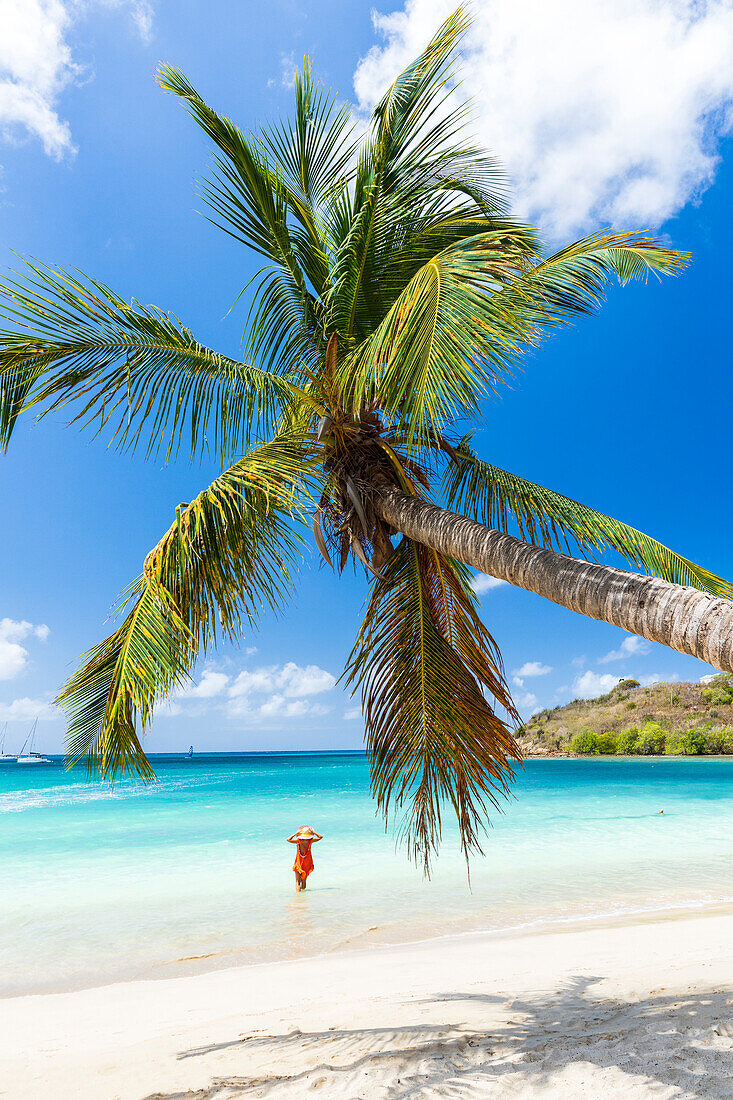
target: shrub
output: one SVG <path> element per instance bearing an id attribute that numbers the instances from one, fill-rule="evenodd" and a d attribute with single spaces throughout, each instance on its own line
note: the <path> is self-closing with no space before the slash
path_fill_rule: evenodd
<path id="1" fill-rule="evenodd" d="M 633 702 L 628 702 L 626 705 L 626 709 L 630 711 L 636 709 L 637 704 L 636 703 L 632 701 Z"/>
<path id="2" fill-rule="evenodd" d="M 733 727 L 724 727 L 712 730 L 699 731 L 703 738 L 705 743 L 703 751 L 710 754 L 717 755 L 721 755 L 733 753 Z"/>
<path id="3" fill-rule="evenodd" d="M 602 754 L 616 754 L 617 750 L 617 740 L 616 735 L 612 732 L 608 731 L 603 733 L 598 733 L 598 751 Z"/>
<path id="4" fill-rule="evenodd" d="M 640 682 L 633 679 L 625 679 L 620 681 L 618 687 L 624 690 L 629 690 L 640 687 Z"/>
<path id="5" fill-rule="evenodd" d="M 617 753 L 624 755 L 631 755 L 639 753 L 639 731 L 635 728 L 630 728 L 620 734 L 617 740 Z"/>
<path id="6" fill-rule="evenodd" d="M 666 737 L 666 733 L 655 720 L 645 723 L 641 731 L 638 751 L 644 755 L 661 755 L 665 753 Z"/>
<path id="7" fill-rule="evenodd" d="M 727 673 L 718 673 L 710 682 L 708 687 L 704 688 L 701 693 L 709 706 L 724 705 L 733 705 L 733 678 Z"/>
<path id="8" fill-rule="evenodd" d="M 665 743 L 665 755 L 679 755 L 683 752 L 680 746 L 680 740 L 683 735 L 680 731 L 673 730 L 667 735 Z"/>
<path id="9" fill-rule="evenodd" d="M 601 752 L 599 741 L 599 737 L 597 733 L 586 730 L 575 735 L 570 742 L 570 752 L 583 755 L 587 754 L 591 754 L 595 755 Z"/>
<path id="10" fill-rule="evenodd" d="M 685 733 L 681 734 L 677 740 L 677 750 L 680 754 L 687 755 L 701 755 L 706 751 L 708 739 L 705 734 L 694 728 L 692 728 Z"/>
<path id="11" fill-rule="evenodd" d="M 715 686 L 708 688 L 702 690 L 702 695 L 708 706 L 731 705 L 733 702 L 733 697 L 729 689 Z"/>
<path id="12" fill-rule="evenodd" d="M 671 704 L 674 705 L 678 705 L 680 702 L 680 694 L 676 694 L 671 697 Z"/>
<path id="13" fill-rule="evenodd" d="M 707 749 L 707 738 L 704 731 L 693 727 L 687 731 L 676 731 L 668 735 L 666 740 L 665 751 L 667 755 L 702 755 Z"/>

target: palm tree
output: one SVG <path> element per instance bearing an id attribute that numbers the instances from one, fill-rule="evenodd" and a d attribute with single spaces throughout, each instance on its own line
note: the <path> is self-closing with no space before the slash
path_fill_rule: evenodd
<path id="1" fill-rule="evenodd" d="M 517 718 L 495 643 L 479 619 L 468 564 L 583 612 L 733 670 L 733 592 L 726 582 L 628 526 L 480 460 L 455 426 L 477 416 L 481 400 L 509 377 L 519 357 L 550 329 L 598 305 L 608 276 L 626 280 L 679 272 L 686 256 L 640 234 L 599 233 L 546 256 L 534 230 L 509 216 L 498 166 L 464 138 L 465 107 L 455 107 L 450 83 L 452 54 L 467 21 L 459 9 L 378 102 L 367 136 L 357 135 L 348 110 L 315 82 L 307 62 L 296 80 L 292 120 L 248 135 L 208 106 L 180 71 L 164 66 L 158 74 L 162 87 L 179 97 L 216 146 L 216 169 L 203 191 L 218 224 L 265 259 L 253 290 L 243 363 L 204 347 L 178 319 L 151 306 L 129 304 L 103 284 L 35 264 L 2 287 L 10 329 L 1 334 L 0 438 L 6 447 L 19 413 L 75 405 L 74 420 L 111 434 L 120 446 L 173 456 L 184 446 L 194 459 L 214 453 L 224 471 L 192 501 L 184 504 L 123 598 L 124 618 L 116 631 L 87 654 L 59 697 L 69 713 L 69 762 L 84 760 L 110 780 L 123 769 L 147 779 L 154 775 L 139 741 L 157 702 L 186 681 L 197 657 L 287 599 L 306 523 L 326 561 L 340 571 L 354 557 L 373 575 L 367 611 L 348 662 L 345 681 L 362 695 L 375 798 L 385 814 L 401 806 L 407 846 L 427 867 L 440 839 L 442 808 L 448 803 L 457 815 L 464 852 L 477 849 L 487 812 L 507 789 L 520 753 L 510 728 Z M 651 577 L 592 563 L 595 554 L 608 547 Z"/>

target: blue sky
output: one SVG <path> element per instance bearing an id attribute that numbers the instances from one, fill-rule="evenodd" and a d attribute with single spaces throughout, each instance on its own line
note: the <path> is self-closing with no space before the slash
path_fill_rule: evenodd
<path id="1" fill-rule="evenodd" d="M 608 5 L 557 0 L 560 29 L 575 26 L 570 45 L 588 48 L 563 59 L 537 20 L 545 6 L 524 0 L 511 7 L 483 4 L 463 64 L 466 89 L 477 99 L 476 130 L 512 171 L 519 210 L 540 220 L 548 237 L 558 242 L 607 224 L 658 229 L 695 259 L 680 279 L 610 291 L 605 309 L 548 340 L 498 402 L 486 403 L 475 441 L 483 457 L 626 520 L 721 574 L 731 576 L 729 257 L 732 245 L 733 151 L 728 133 L 733 97 L 733 7 L 679 5 L 677 25 L 650 0 L 636 0 L 614 15 Z M 293 63 L 309 53 L 321 78 L 363 109 L 446 12 L 440 0 L 378 5 L 390 18 L 373 19 L 370 3 L 170 3 L 25 0 L 8 6 L 0 32 L 0 260 L 5 271 L 16 264 L 12 251 L 92 274 L 123 294 L 172 310 L 210 346 L 238 354 L 247 298 L 227 313 L 255 266 L 254 258 L 201 217 L 195 186 L 207 164 L 207 142 L 178 104 L 159 90 L 152 75 L 160 59 L 181 67 L 209 101 L 247 127 L 287 109 Z M 191 499 L 218 471 L 181 462 L 167 467 L 117 452 L 50 417 L 37 424 L 28 418 L 0 463 L 0 725 L 7 719 L 11 747 L 39 714 L 43 749 L 62 751 L 64 725 L 47 704 L 86 648 L 110 631 L 109 609 L 169 524 L 177 502 Z M 363 577 L 326 574 L 315 553 L 302 564 L 296 600 L 289 610 L 198 668 L 193 689 L 158 718 L 146 744 L 150 750 L 262 748 L 360 746 L 363 725 L 336 682 L 351 647 L 368 587 Z M 710 670 L 699 662 L 582 618 L 506 584 L 481 592 L 484 620 L 501 645 L 523 712 L 600 690 L 619 677 L 696 679 Z M 619 63 L 616 41 L 635 42 Z M 634 61 L 637 48 L 647 56 L 646 73 Z M 503 34 L 516 53 L 496 45 Z"/>

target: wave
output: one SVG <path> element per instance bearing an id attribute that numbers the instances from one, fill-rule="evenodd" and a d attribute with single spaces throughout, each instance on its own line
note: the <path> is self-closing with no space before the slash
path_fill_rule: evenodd
<path id="1" fill-rule="evenodd" d="M 193 777 L 163 779 L 151 784 L 120 783 L 112 787 L 82 783 L 71 783 L 39 789 L 27 788 L 0 795 L 0 813 L 17 813 L 32 810 L 54 809 L 70 805 L 76 806 L 101 801 L 124 802 L 134 799 L 156 797 L 162 794 L 188 790 L 200 792 L 201 784 Z M 211 777 L 207 777 L 207 787 L 211 782 Z"/>

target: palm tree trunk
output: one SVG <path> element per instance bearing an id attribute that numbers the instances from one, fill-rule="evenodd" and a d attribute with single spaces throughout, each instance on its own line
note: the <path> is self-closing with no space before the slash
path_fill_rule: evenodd
<path id="1" fill-rule="evenodd" d="M 689 587 L 603 565 L 590 563 L 529 544 L 415 497 L 393 490 L 382 490 L 372 501 L 381 518 L 402 534 L 433 549 L 589 617 L 602 620 L 702 660 L 720 670 L 733 672 L 733 602 Z"/>

